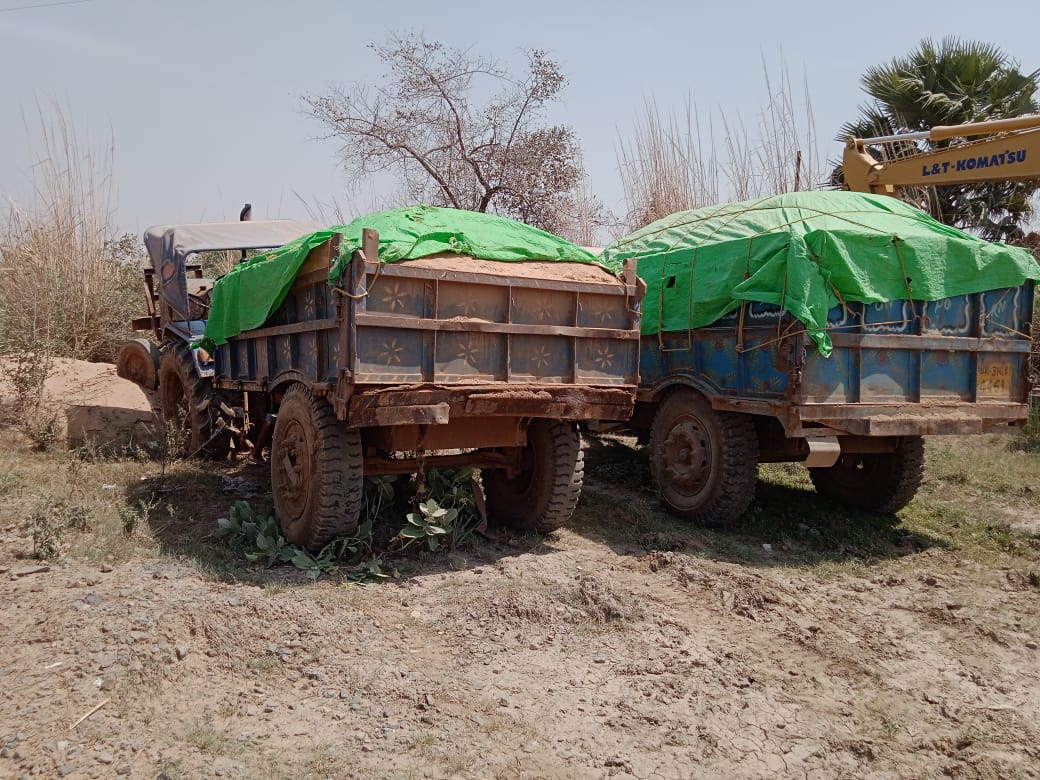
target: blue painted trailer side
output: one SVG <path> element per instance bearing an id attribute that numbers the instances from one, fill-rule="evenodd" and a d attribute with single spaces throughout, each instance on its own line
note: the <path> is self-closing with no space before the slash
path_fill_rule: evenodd
<path id="1" fill-rule="evenodd" d="M 678 384 L 691 385 L 709 398 L 716 409 L 762 413 L 779 419 L 788 435 L 799 435 L 807 423 L 830 425 L 838 433 L 871 433 L 865 419 L 894 410 L 919 415 L 924 422 L 917 424 L 908 416 L 901 428 L 886 427 L 885 435 L 969 431 L 965 420 L 950 426 L 937 425 L 935 414 L 954 412 L 976 418 L 981 429 L 1021 422 L 1026 418 L 1033 288 L 1031 283 L 1021 287 L 1001 289 L 930 302 L 907 301 L 839 306 L 828 312 L 828 331 L 834 344 L 833 355 L 824 359 L 806 336 L 801 324 L 773 305 L 750 302 L 707 327 L 645 335 L 641 340 L 641 401 L 658 400 L 668 387 Z"/>

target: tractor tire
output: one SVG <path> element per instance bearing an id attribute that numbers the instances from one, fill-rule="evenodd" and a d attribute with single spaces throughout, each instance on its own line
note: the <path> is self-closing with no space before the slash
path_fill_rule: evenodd
<path id="1" fill-rule="evenodd" d="M 659 406 L 652 424 L 649 443 L 650 465 L 661 500 L 670 513 L 708 527 L 724 526 L 735 522 L 747 508 L 753 498 L 757 476 L 758 440 L 751 415 L 715 412 L 705 397 L 691 390 L 679 389 L 666 396 Z"/>
<path id="2" fill-rule="evenodd" d="M 527 443 L 523 453 L 524 469 L 514 477 L 507 477 L 505 470 L 483 470 L 482 477 L 488 518 L 514 528 L 548 533 L 561 527 L 569 521 L 579 499 L 584 477 L 584 456 L 579 432 L 573 423 L 544 419 L 534 419 L 527 430 Z"/>
<path id="3" fill-rule="evenodd" d="M 280 403 L 271 442 L 271 480 L 275 513 L 286 540 L 313 553 L 317 553 L 330 542 L 356 533 L 363 499 L 363 452 L 360 432 L 346 429 L 326 399 L 314 396 L 306 386 L 298 383 L 290 387 Z"/>
<path id="4" fill-rule="evenodd" d="M 158 385 L 160 356 L 159 351 L 153 342 L 147 339 L 132 339 L 123 345 L 118 354 L 116 367 L 117 375 L 122 378 L 134 382 L 146 391 L 155 391 Z"/>
<path id="5" fill-rule="evenodd" d="M 841 455 L 834 466 L 826 468 L 809 468 L 809 474 L 818 494 L 825 496 L 848 507 L 878 513 L 892 514 L 903 508 L 912 500 L 923 480 L 925 455 L 923 436 L 907 436 L 900 439 L 894 452 L 886 453 Z"/>
<path id="6" fill-rule="evenodd" d="M 230 447 L 230 433 L 219 431 L 217 410 L 219 405 L 216 394 L 208 380 L 199 377 L 189 347 L 183 344 L 167 345 L 158 364 L 159 397 L 164 421 L 177 433 L 175 439 L 181 454 L 193 457 L 200 454 L 215 459 L 227 458 Z"/>

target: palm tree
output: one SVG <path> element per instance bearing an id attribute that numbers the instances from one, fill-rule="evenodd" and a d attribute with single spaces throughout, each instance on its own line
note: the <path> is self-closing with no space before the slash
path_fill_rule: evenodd
<path id="1" fill-rule="evenodd" d="M 938 125 L 952 125 L 1019 116 L 1040 111 L 1036 96 L 1040 80 L 1040 69 L 1024 75 L 1018 64 L 993 44 L 947 37 L 937 44 L 926 38 L 910 54 L 867 69 L 860 82 L 872 101 L 860 107 L 860 118 L 843 126 L 837 139 L 843 142 L 850 136 L 863 138 L 927 130 Z M 1024 182 L 992 182 L 924 188 L 910 192 L 909 198 L 946 224 L 977 232 L 987 240 L 1010 240 L 1022 236 L 1021 223 L 1032 214 L 1031 200 L 1040 187 L 1040 180 Z M 925 140 L 890 144 L 870 150 L 879 159 L 892 159 L 948 146 L 952 141 L 929 142 Z M 841 183 L 840 169 L 835 170 L 835 183 Z"/>

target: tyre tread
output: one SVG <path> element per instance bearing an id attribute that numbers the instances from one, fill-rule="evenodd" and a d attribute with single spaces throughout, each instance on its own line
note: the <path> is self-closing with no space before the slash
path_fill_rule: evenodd
<path id="1" fill-rule="evenodd" d="M 708 527 L 719 527 L 731 524 L 741 516 L 753 500 L 757 476 L 758 439 L 752 416 L 748 414 L 710 411 L 715 417 L 719 429 L 721 481 L 715 500 L 699 511 L 686 513 L 669 506 L 669 511 Z M 648 445 L 651 469 L 660 494 L 663 481 L 663 463 L 656 455 L 662 445 L 660 438 L 664 432 L 656 422 L 674 413 L 672 407 L 703 403 L 710 410 L 707 400 L 687 388 L 676 388 L 660 401 L 650 433 Z"/>
<path id="2" fill-rule="evenodd" d="M 160 361 L 159 380 L 159 390 L 162 395 L 163 377 L 174 373 L 183 388 L 185 402 L 189 411 L 191 430 L 191 435 L 186 448 L 188 454 L 194 454 L 202 446 L 201 452 L 213 459 L 222 459 L 227 456 L 229 449 L 227 437 L 219 437 L 204 445 L 216 431 L 216 419 L 212 411 L 216 406 L 217 395 L 209 380 L 199 376 L 189 346 L 183 343 L 166 346 Z M 164 414 L 169 413 L 164 408 Z"/>
<path id="3" fill-rule="evenodd" d="M 908 436 L 902 438 L 893 452 L 873 455 L 872 457 L 881 458 L 880 471 L 872 471 L 862 485 L 852 486 L 835 482 L 831 468 L 809 468 L 810 477 L 818 493 L 851 508 L 893 515 L 911 502 L 923 482 L 925 462 L 925 450 L 923 436 Z"/>
<path id="4" fill-rule="evenodd" d="M 315 502 L 317 510 L 313 519 L 308 525 L 308 538 L 302 545 L 312 552 L 317 552 L 330 542 L 357 532 L 363 500 L 363 464 L 360 431 L 346 429 L 326 399 L 314 396 L 306 385 L 298 383 L 290 387 L 283 398 L 283 403 L 290 393 L 305 396 L 314 422 L 318 448 L 321 453 L 319 464 L 320 473 L 319 493 Z"/>

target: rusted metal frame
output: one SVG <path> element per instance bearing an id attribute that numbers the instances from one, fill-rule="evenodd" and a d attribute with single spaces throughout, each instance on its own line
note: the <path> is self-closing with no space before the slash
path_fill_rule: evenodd
<path id="1" fill-rule="evenodd" d="M 347 419 L 351 427 L 413 423 L 443 424 L 454 417 L 505 416 L 547 417 L 557 419 L 625 419 L 631 414 L 634 404 L 629 388 L 593 388 L 581 386 L 564 386 L 560 387 L 530 386 L 525 389 L 451 388 L 437 387 L 357 392 L 351 400 Z M 396 409 L 402 410 L 397 418 L 393 415 Z M 442 416 L 446 408 L 448 412 L 447 417 Z"/>
<path id="2" fill-rule="evenodd" d="M 512 348 L 512 340 L 508 335 L 505 339 L 505 350 L 506 350 L 504 367 L 505 371 L 505 382 L 510 384 L 511 380 Z M 511 282 L 507 287 L 506 323 L 513 323 L 514 297 L 514 288 Z"/>
<path id="3" fill-rule="evenodd" d="M 495 286 L 512 287 L 514 277 L 510 275 L 487 274 L 463 271 L 447 271 L 410 267 L 407 262 L 384 264 L 380 272 L 382 277 L 402 276 L 411 279 L 421 278 L 434 280 L 447 279 L 450 272 L 450 281 L 455 282 Z M 547 279 L 539 277 L 523 277 L 524 287 L 528 289 L 592 293 L 623 296 L 627 294 L 625 286 L 605 271 L 603 283 Z M 368 262 L 373 273 L 376 267 L 369 257 Z"/>
<path id="4" fill-rule="evenodd" d="M 853 405 L 841 403 L 802 404 L 799 409 L 801 418 L 806 421 L 822 419 L 851 419 L 882 415 L 904 415 L 925 416 L 933 414 L 967 413 L 972 415 L 1001 417 L 1013 414 L 1025 407 L 1026 403 L 1000 402 L 959 402 L 947 403 L 937 402 L 930 404 L 901 403 L 889 404 L 863 404 Z"/>
<path id="5" fill-rule="evenodd" d="M 958 415 L 907 415 L 896 418 L 889 418 L 881 416 L 830 421 L 830 435 L 840 436 L 842 431 L 848 434 L 871 437 L 925 435 L 964 435 L 979 434 L 995 428 L 1012 427 L 1023 421 L 1019 418 L 991 417 L 976 417 L 965 414 Z M 801 435 L 801 432 L 795 432 L 790 435 Z"/>
<path id="6" fill-rule="evenodd" d="M 519 416 L 459 417 L 444 425 L 418 424 L 402 424 L 366 427 L 364 442 L 368 450 L 399 451 L 413 451 L 422 446 L 429 450 L 483 449 L 524 446 L 526 442 L 526 418 Z"/>
<path id="7" fill-rule="evenodd" d="M 806 333 L 800 329 L 781 340 L 778 349 L 788 351 L 788 378 L 782 402 L 775 417 L 780 421 L 786 431 L 790 431 L 794 427 L 800 424 L 795 408 L 801 397 L 803 376 L 806 357 Z M 780 316 L 779 327 L 789 328 L 794 320 L 789 314 Z"/>
<path id="8" fill-rule="evenodd" d="M 432 381 L 435 374 L 437 339 L 437 329 L 425 327 L 424 323 L 422 338 L 423 347 L 421 371 L 425 381 Z M 425 281 L 423 300 L 423 316 L 426 321 L 435 320 L 439 315 L 439 278 Z"/>
<path id="9" fill-rule="evenodd" d="M 351 296 L 334 295 L 339 323 L 339 334 L 337 382 L 333 403 L 338 419 L 346 420 L 349 413 L 349 403 L 352 395 L 357 368 L 356 319 L 359 309 L 367 308 L 366 253 L 371 252 L 378 264 L 378 232 L 365 228 L 362 233 L 362 247 L 360 251 L 355 251 L 343 275 L 350 278 L 349 289 Z M 364 285 L 366 290 L 364 295 L 358 292 Z M 340 252 L 337 245 L 336 257 Z"/>
<path id="10" fill-rule="evenodd" d="M 324 248 L 323 266 L 305 274 L 310 289 L 310 293 L 314 298 L 315 311 L 318 310 L 319 299 L 322 299 L 322 310 L 327 311 L 325 298 L 328 293 L 328 277 L 329 269 L 338 257 L 342 241 L 342 233 L 336 232 L 330 238 Z M 330 365 L 330 357 L 326 333 L 316 332 L 312 335 L 315 340 L 316 368 L 318 377 L 326 377 L 333 373 L 336 367 Z M 337 308 L 333 315 L 334 329 L 338 329 L 341 321 L 339 316 L 340 312 Z"/>
<path id="11" fill-rule="evenodd" d="M 944 336 L 903 335 L 886 334 L 882 335 L 864 334 L 830 333 L 831 341 L 835 347 L 871 349 L 940 350 L 982 352 L 1006 352 L 1029 353 L 1031 344 L 1025 339 L 1012 339 L 1002 340 L 987 338 Z"/>
<path id="12" fill-rule="evenodd" d="M 365 407 L 350 410 L 347 421 L 349 428 L 377 427 L 403 425 L 439 425 L 448 424 L 450 417 L 450 406 L 446 403 L 431 403 L 429 404 L 403 404 Z"/>
<path id="13" fill-rule="evenodd" d="M 428 386 L 398 387 L 383 389 L 367 387 L 363 389 L 358 388 L 351 404 L 353 411 L 370 407 L 394 405 L 415 405 L 448 403 L 460 409 L 467 403 L 477 400 L 507 400 L 521 398 L 531 398 L 547 401 L 560 399 L 569 400 L 574 399 L 581 402 L 617 404 L 631 396 L 630 388 L 625 386 L 604 388 L 579 385 L 517 385 L 509 387 L 496 385 L 447 387 L 438 385 Z"/>
<path id="14" fill-rule="evenodd" d="M 312 335 L 315 340 L 316 376 L 320 378 L 328 377 L 334 368 L 330 366 L 330 360 L 327 335 L 323 332 L 317 331 Z M 315 311 L 318 309 L 319 298 L 323 299 L 327 289 L 327 282 L 312 284 L 311 288 L 314 299 Z M 332 331 L 338 332 L 338 322 L 334 314 L 333 319 L 334 324 Z M 322 300 L 322 310 L 327 311 L 324 300 Z"/>
<path id="15" fill-rule="evenodd" d="M 935 435 L 980 433 L 987 429 L 1024 421 L 1028 414 L 1028 404 L 998 403 L 960 403 L 922 408 L 921 404 L 877 405 L 823 404 L 809 408 L 803 407 L 792 410 L 798 418 L 798 425 L 785 426 L 787 436 L 794 437 L 807 435 L 820 429 L 806 426 L 821 425 L 833 430 L 838 435 L 845 433 L 868 436 L 891 435 Z"/>
<path id="16" fill-rule="evenodd" d="M 972 296 L 977 304 L 976 316 L 972 325 L 972 333 L 976 338 L 981 339 L 984 329 L 984 313 L 982 309 L 983 302 L 982 295 L 976 295 Z M 981 366 L 981 361 L 982 355 L 976 350 L 971 356 L 972 376 L 974 380 L 972 383 L 972 395 L 975 400 L 978 400 L 978 373 Z"/>
<path id="17" fill-rule="evenodd" d="M 144 271 L 144 288 L 148 317 L 144 318 L 136 318 L 132 320 L 131 327 L 135 330 L 151 330 L 157 342 L 162 342 L 162 335 L 161 318 L 156 306 L 158 295 L 155 289 L 155 269 L 147 267 Z"/>
<path id="18" fill-rule="evenodd" d="M 785 404 L 779 400 L 774 401 L 742 398 L 734 398 L 723 396 L 715 396 L 710 399 L 712 408 L 717 411 L 724 411 L 755 414 L 770 416 L 781 418 Z"/>
<path id="19" fill-rule="evenodd" d="M 572 336 L 569 341 L 571 359 L 568 363 L 569 371 L 569 379 L 571 383 L 576 383 L 577 377 L 578 337 Z M 579 323 L 581 300 L 581 293 L 576 291 L 571 299 L 573 302 L 573 315 L 571 319 L 571 325 L 577 332 Z"/>
<path id="20" fill-rule="evenodd" d="M 425 406 L 389 406 L 347 412 L 346 425 L 352 429 L 405 425 L 449 425 L 453 420 L 471 418 L 506 417 L 540 418 L 570 421 L 595 420 L 625 421 L 633 414 L 634 404 L 629 400 L 615 404 L 576 402 L 572 400 L 544 400 L 538 401 L 530 399 L 522 402 L 506 403 L 481 403 L 469 409 L 463 407 L 449 412 L 448 420 L 443 420 L 442 414 L 443 406 L 436 404 Z"/>
<path id="21" fill-rule="evenodd" d="M 512 403 L 479 403 L 464 410 L 465 415 L 474 417 L 519 415 L 525 417 L 572 421 L 587 420 L 627 420 L 634 410 L 634 403 L 629 399 L 617 404 L 607 404 L 583 402 L 565 399 L 553 399 L 555 400 L 538 402 L 533 400 L 519 401 Z"/>
<path id="22" fill-rule="evenodd" d="M 378 314 L 358 313 L 356 319 L 358 325 L 399 329 L 529 335 L 550 335 L 592 339 L 599 338 L 626 340 L 639 338 L 639 331 L 603 328 L 592 328 L 568 326 L 537 325 L 489 322 L 482 320 L 428 320 L 412 316 L 402 316 Z"/>
<path id="23" fill-rule="evenodd" d="M 421 468 L 447 468 L 467 466 L 484 469 L 505 469 L 509 471 L 519 471 L 522 467 L 522 448 L 506 448 L 502 450 L 479 450 L 474 452 L 449 455 L 427 455 L 422 458 L 392 459 L 369 457 L 364 458 L 363 471 L 366 476 L 376 476 L 398 474 L 413 474 Z"/>
<path id="24" fill-rule="evenodd" d="M 645 289 L 645 283 L 640 280 L 637 273 L 638 264 L 636 258 L 628 258 L 624 260 L 622 273 L 624 280 L 626 297 L 629 301 L 628 312 L 630 316 L 628 323 L 634 327 L 634 322 L 639 313 L 635 305 L 640 303 L 641 294 L 640 289 L 641 284 Z"/>

